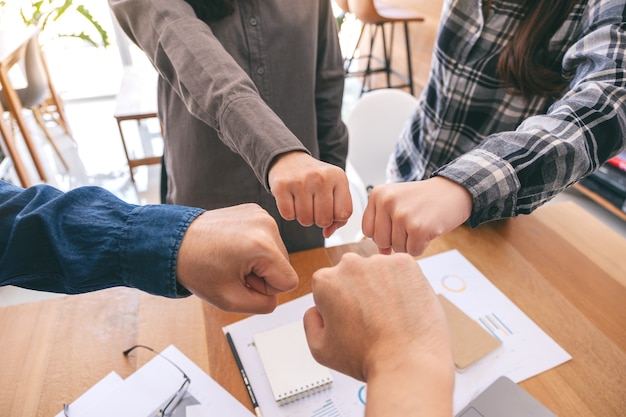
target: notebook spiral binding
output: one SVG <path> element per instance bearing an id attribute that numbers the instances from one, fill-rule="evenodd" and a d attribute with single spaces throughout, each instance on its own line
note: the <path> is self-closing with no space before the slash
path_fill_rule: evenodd
<path id="1" fill-rule="evenodd" d="M 327 389 L 331 387 L 333 382 L 333 378 L 326 378 L 328 379 L 319 380 L 312 384 L 301 387 L 299 389 L 285 393 L 279 394 L 277 397 L 277 404 L 280 406 L 296 401 L 302 398 L 307 397 L 316 393 Z"/>

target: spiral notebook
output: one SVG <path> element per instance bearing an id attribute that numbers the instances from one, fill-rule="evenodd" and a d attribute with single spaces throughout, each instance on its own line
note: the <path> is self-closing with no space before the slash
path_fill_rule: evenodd
<path id="1" fill-rule="evenodd" d="M 254 342 L 258 352 L 275 400 L 279 405 L 283 405 L 325 389 L 329 388 L 333 382 L 333 377 L 329 369 L 315 361 L 308 347 L 304 330 L 302 320 L 266 331 L 254 334 Z"/>

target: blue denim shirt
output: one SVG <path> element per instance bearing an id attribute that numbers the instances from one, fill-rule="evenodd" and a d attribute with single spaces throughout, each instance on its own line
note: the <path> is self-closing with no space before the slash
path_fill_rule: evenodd
<path id="1" fill-rule="evenodd" d="M 179 297 L 191 294 L 176 281 L 176 263 L 178 251 L 184 234 L 190 224 L 203 210 L 194 208 L 166 205 L 139 206 L 126 203 L 100 187 L 83 187 L 64 193 L 50 186 L 39 185 L 24 189 L 0 181 L 0 285 L 14 285 L 19 287 L 70 294 L 81 293 L 119 286 L 136 288 L 149 293 L 169 297 Z"/>

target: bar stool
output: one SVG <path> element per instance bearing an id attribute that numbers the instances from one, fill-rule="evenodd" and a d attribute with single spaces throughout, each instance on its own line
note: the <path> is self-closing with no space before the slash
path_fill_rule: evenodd
<path id="1" fill-rule="evenodd" d="M 410 41 L 408 24 L 412 22 L 423 22 L 424 18 L 411 10 L 378 0 L 335 0 L 337 5 L 345 11 L 354 14 L 357 19 L 362 22 L 362 28 L 353 51 L 344 61 L 344 68 L 347 76 L 358 76 L 363 78 L 362 94 L 366 91 L 376 89 L 368 87 L 368 82 L 373 74 L 382 73 L 386 75 L 386 88 L 408 88 L 411 94 L 414 95 L 414 89 Z M 396 23 L 402 24 L 404 28 L 404 34 L 407 62 L 407 73 L 405 74 L 391 67 L 394 30 Z M 366 25 L 369 29 L 370 35 L 369 52 L 365 55 L 357 58 L 366 60 L 366 66 L 364 70 L 352 71 L 351 67 L 355 59 Z M 383 54 L 382 58 L 374 55 L 373 50 L 376 39 L 379 34 L 382 41 Z M 399 78 L 403 83 L 393 85 L 391 81 L 392 76 Z M 390 26 L 390 39 L 388 43 L 385 31 L 385 25 Z M 376 67 L 372 66 L 375 61 L 383 65 Z"/>

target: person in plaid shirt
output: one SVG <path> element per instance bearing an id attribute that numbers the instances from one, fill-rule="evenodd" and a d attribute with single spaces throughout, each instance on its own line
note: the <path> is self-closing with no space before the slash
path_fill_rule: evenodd
<path id="1" fill-rule="evenodd" d="M 626 0 L 483 0 L 445 0 L 432 61 L 429 82 L 422 94 L 418 108 L 400 138 L 388 166 L 389 183 L 373 188 L 363 219 L 363 233 L 374 240 L 382 252 L 399 251 L 417 255 L 422 253 L 430 240 L 466 222 L 473 227 L 485 222 L 529 213 L 595 170 L 626 147 L 626 73 L 623 66 L 626 47 Z"/>

